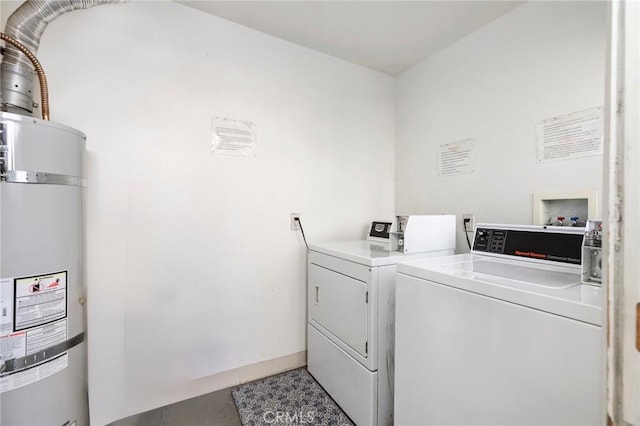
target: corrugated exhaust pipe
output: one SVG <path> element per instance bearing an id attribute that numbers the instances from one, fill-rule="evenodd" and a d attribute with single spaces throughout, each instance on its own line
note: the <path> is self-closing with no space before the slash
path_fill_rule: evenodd
<path id="1" fill-rule="evenodd" d="M 50 116 L 48 94 L 48 86 L 46 76 L 44 70 L 35 55 L 31 52 L 23 45 L 16 40 L 0 32 L 0 39 L 12 45 L 22 52 L 32 63 L 39 80 L 42 106 L 42 118 L 45 120 L 49 120 Z"/>
<path id="2" fill-rule="evenodd" d="M 6 24 L 4 33 L 24 46 L 34 57 L 37 53 L 41 36 L 49 23 L 64 13 L 105 4 L 120 3 L 127 0 L 30 0 L 24 2 L 9 18 Z M 33 80 L 34 74 L 31 60 L 14 45 L 7 45 L 0 69 L 0 90 L 2 101 L 1 110 L 27 115 L 32 114 L 33 110 L 36 105 L 33 100 Z M 43 93 L 43 107 L 48 106 L 45 97 L 46 93 Z"/>

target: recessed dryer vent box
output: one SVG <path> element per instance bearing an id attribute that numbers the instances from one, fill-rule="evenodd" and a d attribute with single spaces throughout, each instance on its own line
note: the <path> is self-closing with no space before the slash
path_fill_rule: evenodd
<path id="1" fill-rule="evenodd" d="M 599 199 L 597 190 L 576 190 L 578 191 L 555 192 L 539 192 L 533 194 L 533 224 L 540 225 L 559 225 L 558 218 L 565 218 L 561 225 L 571 226 L 572 222 L 571 218 L 577 218 L 577 226 L 584 226 L 588 219 L 599 217 Z"/>

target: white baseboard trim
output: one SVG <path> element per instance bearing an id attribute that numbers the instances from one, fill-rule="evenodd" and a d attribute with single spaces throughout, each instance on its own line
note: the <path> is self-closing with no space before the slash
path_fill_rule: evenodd
<path id="1" fill-rule="evenodd" d="M 144 393 L 148 399 L 143 401 L 131 401 L 131 406 L 123 413 L 107 423 L 136 414 L 217 391 L 228 388 L 301 367 L 306 366 L 306 351 L 299 352 L 217 373 L 176 384 L 169 393 L 165 388 L 159 395 L 153 395 L 151 389 Z"/>
<path id="2" fill-rule="evenodd" d="M 239 367 L 193 380 L 186 383 L 172 395 L 175 399 L 173 401 L 165 403 L 164 405 L 188 399 L 256 380 L 297 368 L 302 367 L 306 365 L 306 351 L 307 350 L 260 362 Z"/>
<path id="3" fill-rule="evenodd" d="M 245 383 L 301 367 L 306 366 L 306 351 L 302 351 L 300 352 L 273 359 L 245 366 L 239 368 L 240 371 L 239 384 Z"/>

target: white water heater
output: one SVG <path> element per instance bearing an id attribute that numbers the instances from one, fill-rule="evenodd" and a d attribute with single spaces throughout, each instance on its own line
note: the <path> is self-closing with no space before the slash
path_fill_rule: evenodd
<path id="1" fill-rule="evenodd" d="M 83 264 L 82 192 L 84 184 L 82 169 L 85 135 L 75 129 L 29 116 L 0 112 L 0 343 L 0 426 L 84 426 L 89 424 L 87 388 Z"/>

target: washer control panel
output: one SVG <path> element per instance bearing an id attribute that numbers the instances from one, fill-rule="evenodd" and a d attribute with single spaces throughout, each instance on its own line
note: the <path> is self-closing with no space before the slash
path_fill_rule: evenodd
<path id="1" fill-rule="evenodd" d="M 543 260 L 579 265 L 582 257 L 582 228 L 569 228 L 571 231 L 564 232 L 556 229 L 550 230 L 546 227 L 529 227 L 532 229 L 508 229 L 477 226 L 473 246 L 473 252 L 497 254 L 516 257 Z"/>
<path id="2" fill-rule="evenodd" d="M 504 249 L 507 232 L 506 230 L 489 229 L 477 229 L 474 245 L 474 250 L 495 253 L 504 253 Z"/>

